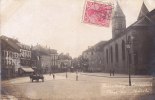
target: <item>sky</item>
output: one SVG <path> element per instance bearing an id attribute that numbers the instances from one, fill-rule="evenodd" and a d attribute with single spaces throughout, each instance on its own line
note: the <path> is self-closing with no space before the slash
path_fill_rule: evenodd
<path id="1" fill-rule="evenodd" d="M 68 53 L 73 57 L 78 57 L 81 53 L 89 47 L 87 46 L 92 46 L 97 43 L 101 41 L 106 41 L 110 39 L 111 39 L 112 35 L 111 31 L 111 25 L 108 27 L 102 27 L 100 26 L 83 23 L 82 19 L 86 0 L 1 0 L 0 3 L 0 15 L 1 21 L 0 25 L 1 25 L 0 33 L 1 35 L 5 35 L 9 37 L 16 38 L 21 42 L 28 45 L 32 45 L 41 44 L 39 45 L 50 47 L 51 49 L 55 49 L 58 50 L 58 53 Z M 144 1 L 146 5 L 149 10 L 150 11 L 155 8 L 155 0 L 118 0 L 119 3 L 126 17 L 126 21 L 127 26 L 128 26 L 137 20 L 138 15 L 143 1 Z M 110 2 L 115 3 L 114 0 L 101 0 L 99 1 L 106 2 Z"/>

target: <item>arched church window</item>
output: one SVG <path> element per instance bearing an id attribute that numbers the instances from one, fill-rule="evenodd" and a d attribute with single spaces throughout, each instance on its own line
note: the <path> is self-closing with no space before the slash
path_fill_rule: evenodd
<path id="1" fill-rule="evenodd" d="M 107 65 L 108 63 L 108 49 L 106 49 L 106 53 Z"/>
<path id="2" fill-rule="evenodd" d="M 115 44 L 115 54 L 116 62 L 118 62 L 118 44 Z"/>
<path id="3" fill-rule="evenodd" d="M 131 36 L 128 36 L 128 37 L 127 41 L 130 42 L 131 42 Z"/>
<path id="4" fill-rule="evenodd" d="M 112 45 L 110 49 L 111 58 L 111 62 L 113 62 L 113 50 Z"/>
<path id="5" fill-rule="evenodd" d="M 122 60 L 125 60 L 125 42 L 126 41 L 122 40 Z"/>

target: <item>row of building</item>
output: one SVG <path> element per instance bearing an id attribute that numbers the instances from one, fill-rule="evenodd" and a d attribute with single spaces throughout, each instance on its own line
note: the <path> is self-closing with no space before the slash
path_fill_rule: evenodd
<path id="1" fill-rule="evenodd" d="M 16 39 L 11 38 L 4 36 L 0 36 L 0 45 L 1 49 L 0 52 L 1 61 L 0 59 L 1 69 L 1 75 L 2 79 L 6 79 L 18 76 L 22 76 L 27 74 L 36 73 L 51 73 L 55 72 L 62 71 L 67 67 L 71 67 L 71 62 L 72 58 L 68 55 L 70 54 L 59 54 L 58 55 L 57 50 L 48 48 L 37 44 L 36 46 L 31 46 L 21 43 Z"/>
<path id="2" fill-rule="evenodd" d="M 112 21 L 112 37 L 113 38 L 108 41 L 103 41 L 89 48 L 83 52 L 81 57 L 82 61 L 84 70 L 92 72 L 96 71 L 100 71 L 107 72 L 114 71 L 118 73 L 128 73 L 129 71 L 133 74 L 148 74 L 155 73 L 155 9 L 149 12 L 145 4 L 146 3 L 143 3 L 138 17 L 136 22 L 133 23 L 133 24 L 126 28 L 126 19 L 124 14 L 121 8 L 117 2 L 117 4 L 113 14 Z"/>

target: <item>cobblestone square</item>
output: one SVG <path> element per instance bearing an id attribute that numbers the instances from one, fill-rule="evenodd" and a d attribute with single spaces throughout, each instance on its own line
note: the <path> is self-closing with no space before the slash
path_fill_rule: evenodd
<path id="1" fill-rule="evenodd" d="M 3 81 L 2 84 L 2 100 L 8 100 L 7 98 L 11 98 L 10 100 L 104 100 L 133 100 L 154 100 L 154 94 L 152 90 L 152 77 L 148 76 L 132 76 L 132 86 L 128 86 L 128 77 L 127 75 L 115 74 L 115 76 L 110 76 L 109 74 L 105 73 L 78 73 L 78 81 L 76 81 L 76 73 L 67 73 L 68 76 L 66 80 L 66 73 L 56 73 L 55 75 L 55 79 L 51 76 L 47 74 L 43 76 L 46 78 L 44 82 L 41 81 L 32 83 L 29 78 L 30 77 L 25 77 L 13 79 L 7 81 Z"/>

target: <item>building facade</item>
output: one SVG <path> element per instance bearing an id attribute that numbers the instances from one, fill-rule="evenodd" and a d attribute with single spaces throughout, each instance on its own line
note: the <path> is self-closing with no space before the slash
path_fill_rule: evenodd
<path id="1" fill-rule="evenodd" d="M 122 73 L 128 73 L 129 68 L 130 66 L 130 69 L 131 73 L 136 74 L 149 74 L 151 67 L 150 63 L 155 60 L 155 59 L 153 56 L 151 59 L 151 55 L 155 53 L 152 51 L 154 48 L 154 42 L 153 44 L 154 38 L 153 39 L 154 34 L 154 30 L 155 14 L 153 9 L 150 13 L 148 10 L 144 3 L 143 2 L 140 13 L 136 22 L 129 26 L 130 27 L 125 28 L 125 17 L 119 5 L 120 4 L 117 4 L 116 9 L 114 13 L 113 20 L 114 20 L 112 26 L 113 26 L 112 31 L 113 38 L 107 42 L 104 46 L 104 59 L 106 59 L 104 63 L 105 65 L 105 70 L 103 71 L 107 72 L 111 70 L 114 70 L 115 72 Z"/>
<path id="2" fill-rule="evenodd" d="M 22 66 L 25 67 L 30 67 L 31 65 L 31 47 L 27 45 L 19 43 L 18 44 L 20 47 L 20 58 L 21 68 Z"/>
<path id="3" fill-rule="evenodd" d="M 7 36 L 2 36 L 0 37 L 1 53 L 1 71 L 2 79 L 7 79 L 12 78 L 16 76 L 18 72 L 18 68 L 20 67 L 20 58 L 19 54 L 20 52 L 20 48 L 16 43 L 19 41 L 6 37 Z"/>
<path id="4" fill-rule="evenodd" d="M 58 67 L 58 55 L 56 50 L 41 46 L 42 45 L 37 45 L 33 47 L 33 65 L 35 65 L 40 71 L 40 73 L 48 73 L 57 71 Z"/>
<path id="5" fill-rule="evenodd" d="M 58 55 L 57 50 L 52 49 L 45 47 L 43 47 L 39 45 L 33 47 L 33 46 L 26 45 L 21 43 L 16 39 L 11 38 L 4 36 L 0 36 L 0 55 L 1 59 L 0 61 L 1 67 L 1 71 L 2 79 L 7 79 L 12 78 L 16 76 L 22 76 L 29 75 L 33 73 L 45 73 L 54 72 L 58 71 Z"/>
<path id="6" fill-rule="evenodd" d="M 32 60 L 31 62 L 32 58 L 31 60 L 32 55 L 31 57 L 32 53 L 31 51 L 32 51 L 30 46 L 25 44 L 20 43 L 16 43 L 20 46 L 20 68 L 18 68 L 18 72 L 19 76 L 23 76 L 32 74 L 34 71 L 32 68 L 31 64 Z"/>
<path id="7" fill-rule="evenodd" d="M 62 54 L 62 53 L 58 55 L 58 65 L 59 71 L 63 71 L 61 72 L 65 71 L 70 70 L 72 66 L 72 58 L 68 55 L 70 54 Z"/>
<path id="8" fill-rule="evenodd" d="M 102 41 L 93 46 L 88 48 L 88 50 L 84 51 L 82 55 L 82 63 L 83 61 L 82 66 L 86 68 L 83 69 L 90 72 L 99 72 L 103 71 L 104 65 L 104 57 L 103 46 L 106 42 L 107 41 Z"/>
<path id="9" fill-rule="evenodd" d="M 58 56 L 57 51 L 52 49 L 50 53 L 50 69 L 54 71 L 54 72 L 58 72 L 60 68 L 58 65 Z"/>

